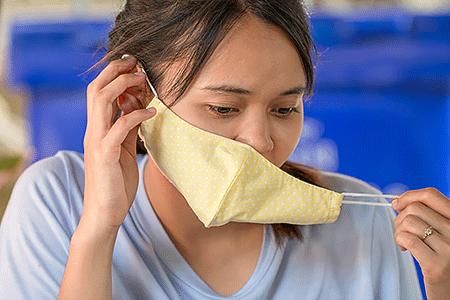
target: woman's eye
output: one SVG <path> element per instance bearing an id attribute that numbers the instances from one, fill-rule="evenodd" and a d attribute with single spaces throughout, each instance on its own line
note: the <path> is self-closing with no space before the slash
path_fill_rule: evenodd
<path id="1" fill-rule="evenodd" d="M 236 111 L 236 109 L 228 107 L 212 106 L 210 104 L 209 109 L 211 110 L 215 113 L 222 115 L 231 113 Z"/>
<path id="2" fill-rule="evenodd" d="M 289 107 L 291 108 L 281 108 L 275 109 L 275 112 L 280 115 L 285 116 L 289 116 L 293 114 L 294 113 L 298 113 L 298 112 L 297 108 L 293 107 Z"/>

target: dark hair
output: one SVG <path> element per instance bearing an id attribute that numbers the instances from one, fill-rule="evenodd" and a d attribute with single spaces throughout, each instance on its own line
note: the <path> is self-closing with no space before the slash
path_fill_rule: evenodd
<path id="1" fill-rule="evenodd" d="M 307 97 L 312 94 L 314 81 L 314 68 L 312 55 L 318 55 L 310 34 L 308 16 L 302 1 L 274 0 L 128 0 L 123 9 L 116 18 L 114 27 L 109 34 L 108 52 L 102 62 L 118 59 L 125 53 L 135 56 L 142 64 L 150 80 L 155 87 L 157 91 L 162 91 L 161 86 L 168 69 L 176 63 L 178 72 L 166 85 L 170 87 L 165 95 L 160 95 L 162 99 L 170 97 L 174 99 L 169 105 L 177 101 L 187 89 L 194 77 L 216 49 L 218 45 L 238 21 L 250 13 L 265 22 L 274 25 L 283 30 L 293 43 L 297 49 L 302 62 L 306 78 Z M 317 172 L 298 164 L 287 162 L 281 167 L 284 171 L 305 181 L 315 184 L 320 184 Z M 275 224 L 273 227 L 277 241 L 281 244 L 283 237 L 303 239 L 298 226 L 286 224 Z M 145 149 L 141 146 L 137 146 L 140 152 Z"/>

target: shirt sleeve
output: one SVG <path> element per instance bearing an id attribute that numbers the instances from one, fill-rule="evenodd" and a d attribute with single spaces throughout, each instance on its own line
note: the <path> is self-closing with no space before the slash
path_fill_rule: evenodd
<path id="1" fill-rule="evenodd" d="M 68 190 L 69 182 L 69 170 L 62 154 L 34 163 L 20 176 L 14 188 L 0 227 L 0 299 L 56 299 L 63 276 L 68 255 L 70 239 L 77 222 L 74 216 L 80 214 L 81 208 L 71 205 L 73 196 Z"/>
<path id="2" fill-rule="evenodd" d="M 389 210 L 375 212 L 373 228 L 372 261 L 372 279 L 377 292 L 375 295 L 376 299 L 423 299 L 422 293 L 420 288 L 417 271 L 415 267 L 413 259 L 409 251 L 402 252 L 396 244 L 394 234 L 395 230 L 394 225 L 395 213 Z"/>

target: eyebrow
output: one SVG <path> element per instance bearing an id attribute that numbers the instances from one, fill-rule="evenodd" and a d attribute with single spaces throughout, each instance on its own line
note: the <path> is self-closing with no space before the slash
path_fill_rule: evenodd
<path id="1" fill-rule="evenodd" d="M 209 85 L 207 86 L 202 88 L 202 90 L 207 90 L 217 92 L 221 92 L 237 94 L 246 95 L 250 95 L 252 94 L 251 91 L 241 88 L 235 86 L 225 85 Z"/>
<path id="2" fill-rule="evenodd" d="M 252 93 L 251 91 L 241 88 L 235 86 L 225 85 L 209 85 L 207 86 L 202 88 L 202 90 L 206 90 L 218 92 L 222 92 L 235 94 L 246 95 L 251 95 Z M 306 87 L 301 85 L 294 87 L 281 93 L 280 96 L 299 95 L 303 95 L 306 91 Z"/>
<path id="3" fill-rule="evenodd" d="M 280 94 L 281 96 L 296 95 L 300 95 L 305 94 L 307 89 L 306 88 L 305 86 L 297 86 L 283 92 Z"/>

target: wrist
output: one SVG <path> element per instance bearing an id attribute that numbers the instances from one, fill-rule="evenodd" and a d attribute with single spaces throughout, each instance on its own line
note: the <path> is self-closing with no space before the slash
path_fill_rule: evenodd
<path id="1" fill-rule="evenodd" d="M 72 238 L 77 238 L 86 240 L 86 242 L 90 240 L 108 244 L 114 243 L 117 236 L 118 232 L 120 226 L 111 226 L 101 220 L 101 217 L 97 216 L 93 217 L 87 217 L 88 214 L 83 212 L 82 216 Z"/>
<path id="2" fill-rule="evenodd" d="M 120 226 L 110 226 L 104 221 L 100 214 L 93 213 L 83 209 L 82 215 L 77 227 L 71 239 L 71 248 L 80 246 L 86 249 L 89 248 L 92 253 L 101 253 L 105 254 L 109 252 L 111 257 L 118 231 Z"/>
<path id="3" fill-rule="evenodd" d="M 71 238 L 70 247 L 70 254 L 77 257 L 77 260 L 85 262 L 85 265 L 93 267 L 97 264 L 99 264 L 105 267 L 111 265 L 112 261 L 113 253 L 118 230 L 101 228 L 101 229 L 95 227 L 88 223 L 80 220 L 80 222 Z"/>

